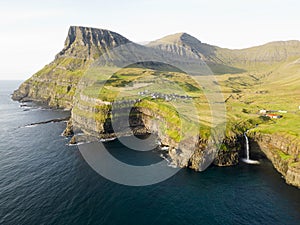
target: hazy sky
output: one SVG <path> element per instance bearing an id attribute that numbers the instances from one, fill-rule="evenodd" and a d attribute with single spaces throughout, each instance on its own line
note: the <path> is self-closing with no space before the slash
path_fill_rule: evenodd
<path id="1" fill-rule="evenodd" d="M 50 63 L 62 48 L 70 25 L 89 26 L 108 29 L 119 33 L 133 41 L 140 42 L 153 40 L 172 33 L 186 32 L 196 37 L 203 42 L 227 48 L 242 48 L 257 45 L 276 40 L 289 40 L 293 39 L 300 40 L 300 0 L 294 0 L 180 0 L 123 0 L 101 0 L 95 1 L 84 0 L 80 1 L 74 0 L 44 0 L 8 1 L 0 0 L 0 48 L 1 52 L 0 79 L 26 79 L 46 64 Z"/>

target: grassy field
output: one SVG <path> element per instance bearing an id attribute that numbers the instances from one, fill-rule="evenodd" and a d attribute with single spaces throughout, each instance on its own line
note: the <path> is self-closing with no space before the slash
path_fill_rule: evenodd
<path id="1" fill-rule="evenodd" d="M 236 121 L 247 121 L 251 120 L 259 125 L 254 130 L 266 133 L 285 133 L 299 138 L 300 132 L 300 112 L 299 108 L 300 104 L 300 64 L 293 58 L 279 65 L 275 65 L 272 69 L 263 69 L 258 72 L 249 72 L 242 74 L 233 75 L 227 74 L 218 77 L 225 95 L 228 97 L 231 95 L 227 102 L 227 109 L 229 120 Z M 260 117 L 258 113 L 261 109 L 279 111 L 287 111 L 287 113 L 274 112 L 282 116 L 280 119 L 269 119 Z"/>
<path id="2" fill-rule="evenodd" d="M 84 95 L 104 101 L 118 103 L 122 108 L 127 104 L 131 104 L 127 101 L 135 101 L 135 106 L 138 107 L 148 108 L 164 119 L 161 125 L 162 132 L 166 132 L 170 137 L 177 141 L 186 136 L 195 136 L 200 131 L 204 137 L 208 135 L 211 124 L 211 115 L 209 105 L 200 85 L 196 81 L 186 74 L 179 72 L 159 71 L 146 68 L 125 68 L 118 70 L 107 80 L 107 74 L 102 76 L 103 72 L 95 70 L 86 75 L 87 80 L 94 79 L 92 85 L 87 85 L 87 87 L 82 89 Z M 90 105 L 90 102 L 81 102 L 80 105 Z M 76 114 L 85 113 L 76 108 Z M 96 120 L 100 116 L 95 116 Z"/>
<path id="3" fill-rule="evenodd" d="M 206 95 L 210 90 L 198 80 L 182 72 L 157 70 L 146 68 L 140 66 L 120 69 L 112 68 L 101 69 L 100 73 L 98 69 L 90 70 L 86 79 L 91 79 L 93 84 L 84 89 L 83 93 L 88 96 L 110 102 L 118 101 L 126 103 L 126 100 L 139 100 L 136 106 L 149 108 L 162 116 L 167 124 L 166 132 L 174 139 L 178 141 L 181 133 L 188 131 L 192 127 L 198 127 L 201 135 L 205 136 L 209 135 L 210 129 L 213 125 L 212 120 L 211 105 L 208 104 L 208 100 Z M 300 100 L 300 64 L 294 57 L 285 62 L 277 63 L 273 65 L 258 66 L 252 66 L 254 69 L 242 73 L 230 74 L 216 75 L 216 82 L 220 85 L 220 89 L 225 101 L 227 122 L 226 127 L 226 135 L 231 136 L 242 133 L 248 129 L 252 129 L 264 133 L 282 133 L 291 135 L 299 139 L 300 129 L 300 114 L 299 110 Z M 265 117 L 258 112 L 263 109 L 276 111 L 278 110 L 287 111 L 287 113 L 277 113 L 283 116 L 279 119 L 272 119 Z M 107 74 L 114 73 L 111 77 Z M 207 78 L 202 77 L 202 82 Z M 190 124 L 184 126 L 181 124 Z"/>

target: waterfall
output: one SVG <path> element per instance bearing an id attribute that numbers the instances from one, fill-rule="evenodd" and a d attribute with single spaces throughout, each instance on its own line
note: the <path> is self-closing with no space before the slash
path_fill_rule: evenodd
<path id="1" fill-rule="evenodd" d="M 245 145 L 246 153 L 246 158 L 241 159 L 246 163 L 249 164 L 259 164 L 259 161 L 253 160 L 250 159 L 250 152 L 249 141 L 246 133 L 249 131 L 247 130 L 248 131 L 244 132 L 245 141 L 246 147 Z"/>
<path id="2" fill-rule="evenodd" d="M 246 159 L 249 160 L 250 159 L 249 154 L 249 142 L 248 138 L 246 134 L 246 132 L 244 132 L 244 135 L 246 143 Z"/>

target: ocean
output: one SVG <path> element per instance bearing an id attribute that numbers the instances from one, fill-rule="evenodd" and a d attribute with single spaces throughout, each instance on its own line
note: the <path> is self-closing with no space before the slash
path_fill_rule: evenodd
<path id="1" fill-rule="evenodd" d="M 77 146 L 68 146 L 68 139 L 60 135 L 66 126 L 65 122 L 43 124 L 32 126 L 25 125 L 57 118 L 63 118 L 69 115 L 68 111 L 44 109 L 35 105 L 24 107 L 10 99 L 10 95 L 18 86 L 21 82 L 17 81 L 0 81 L 0 225 L 15 225 L 24 224 L 28 225 L 55 224 L 67 225 L 82 224 L 124 225 L 165 224 L 175 225 L 196 224 L 249 224 L 253 225 L 257 224 L 280 225 L 299 224 L 300 218 L 300 190 L 285 183 L 280 174 L 276 171 L 268 160 L 263 160 L 260 165 L 249 165 L 244 163 L 231 167 L 211 167 L 203 172 L 196 172 L 189 169 L 182 169 L 172 177 L 160 183 L 148 186 L 133 187 L 115 183 L 104 178 L 91 169 L 82 156 Z M 126 148 L 116 140 L 105 144 L 112 154 L 124 161 L 129 160 L 133 164 L 139 164 L 132 156 L 132 152 L 126 155 Z M 146 160 L 158 160 L 158 156 L 154 153 L 146 155 Z"/>

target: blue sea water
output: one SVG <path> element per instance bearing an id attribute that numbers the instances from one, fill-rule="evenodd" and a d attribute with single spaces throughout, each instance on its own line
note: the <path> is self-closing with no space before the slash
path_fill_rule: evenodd
<path id="1" fill-rule="evenodd" d="M 19 107 L 19 103 L 11 101 L 10 94 L 21 83 L 14 81 L 0 81 L 0 221 L 0 225 L 37 224 L 60 224 L 64 225 L 85 224 L 123 225 L 163 224 L 177 225 L 192 224 L 260 224 L 277 225 L 300 224 L 300 190 L 286 184 L 267 159 L 259 165 L 241 164 L 237 166 L 224 168 L 212 167 L 201 174 L 188 169 L 182 169 L 175 175 L 164 182 L 149 186 L 139 187 L 130 187 L 114 183 L 105 179 L 92 170 L 84 160 L 76 146 L 67 146 L 68 140 L 60 135 L 66 126 L 64 122 L 25 127 L 26 124 L 67 116 L 68 112 L 56 110 L 47 110 L 36 107 L 26 109 Z M 117 141 L 106 144 L 113 155 L 126 158 L 124 147 Z M 152 160 L 157 160 L 156 155 L 147 155 Z"/>

